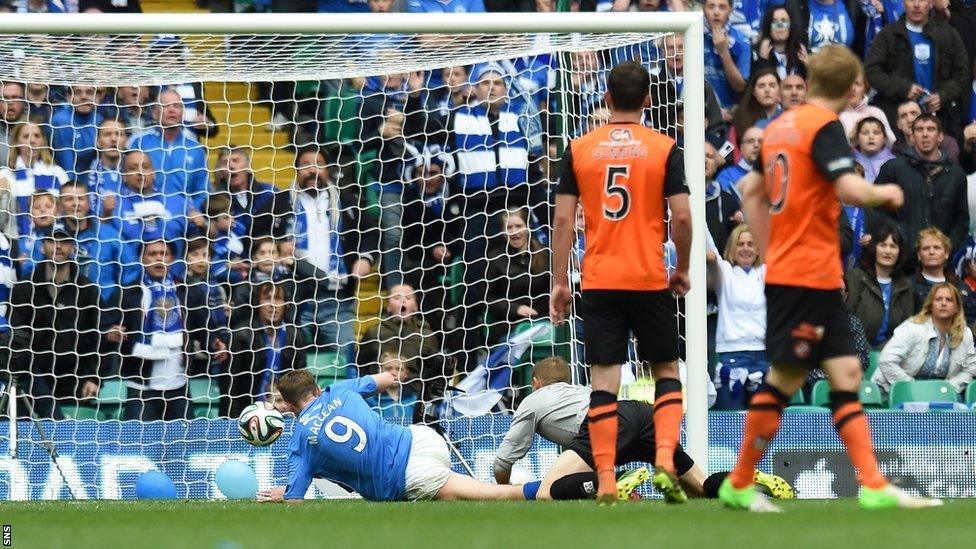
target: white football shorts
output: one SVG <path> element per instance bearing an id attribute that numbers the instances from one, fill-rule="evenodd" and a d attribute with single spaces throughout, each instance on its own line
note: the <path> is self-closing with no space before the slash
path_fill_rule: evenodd
<path id="1" fill-rule="evenodd" d="M 421 425 L 409 425 L 412 437 L 412 441 L 406 469 L 405 487 L 407 500 L 431 500 L 445 484 L 452 473 L 450 456 L 446 441 L 439 434 L 429 427 Z"/>

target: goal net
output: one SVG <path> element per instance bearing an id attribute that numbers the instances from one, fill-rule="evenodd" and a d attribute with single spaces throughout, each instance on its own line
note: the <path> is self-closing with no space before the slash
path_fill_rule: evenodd
<path id="1" fill-rule="evenodd" d="M 220 497 L 213 471 L 229 458 L 252 466 L 262 488 L 285 482 L 288 432 L 269 448 L 250 447 L 237 434 L 236 418 L 249 403 L 274 398 L 277 377 L 292 369 L 307 369 L 321 386 L 387 371 L 404 383 L 367 401 L 394 422 L 438 421 L 453 445 L 455 466 L 490 480 L 495 454 L 518 403 L 532 391 L 531 364 L 553 355 L 568 361 L 574 383 L 588 383 L 578 316 L 558 327 L 549 322 L 551 212 L 560 159 L 568 141 L 608 122 L 606 75 L 616 63 L 633 59 L 651 71 L 653 103 L 645 123 L 683 142 L 684 122 L 701 124 L 701 106 L 684 116 L 685 96 L 700 104 L 701 81 L 684 81 L 681 24 L 672 32 L 580 32 L 588 19 L 580 15 L 571 26 L 542 33 L 505 31 L 455 34 L 438 27 L 385 24 L 382 34 L 255 33 L 251 18 L 240 34 L 180 32 L 180 24 L 159 32 L 112 34 L 32 34 L 5 27 L 0 39 L 0 125 L 0 261 L 4 349 L 2 413 L 20 420 L 0 422 L 0 499 L 132 498 L 140 472 L 156 469 L 171 477 L 180 497 Z M 557 447 L 538 440 L 515 468 L 539 479 L 556 458 Z M 704 360 L 687 381 L 693 408 L 704 384 Z M 570 263 L 575 273 L 586 258 L 581 232 Z"/>

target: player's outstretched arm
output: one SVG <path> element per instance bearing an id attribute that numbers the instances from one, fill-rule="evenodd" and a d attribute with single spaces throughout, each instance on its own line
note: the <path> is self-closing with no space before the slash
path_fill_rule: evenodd
<path id="1" fill-rule="evenodd" d="M 260 502 L 267 503 L 280 503 L 284 502 L 290 504 L 299 504 L 305 501 L 302 499 L 291 499 L 285 500 L 284 495 L 286 488 L 280 486 L 258 491 L 257 497 Z"/>
<path id="2" fill-rule="evenodd" d="M 751 171 L 743 177 L 739 184 L 740 191 L 742 198 L 742 209 L 758 249 L 761 257 L 765 257 L 768 242 L 770 218 L 770 202 L 762 174 L 755 171 Z"/>
<path id="3" fill-rule="evenodd" d="M 846 204 L 872 208 L 880 207 L 895 211 L 904 204 L 904 195 L 900 187 L 894 184 L 872 184 L 856 173 L 846 173 L 835 179 L 835 186 L 840 200 Z"/>

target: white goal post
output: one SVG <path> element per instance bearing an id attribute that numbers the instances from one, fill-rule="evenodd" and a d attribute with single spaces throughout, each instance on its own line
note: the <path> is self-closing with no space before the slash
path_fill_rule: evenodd
<path id="1" fill-rule="evenodd" d="M 0 18 L 0 49 L 14 36 L 38 34 L 63 36 L 176 34 L 183 35 L 331 35 L 392 33 L 457 35 L 472 34 L 513 34 L 567 35 L 572 33 L 645 35 L 651 33 L 673 33 L 684 35 L 683 102 L 696 107 L 684 109 L 684 161 L 691 201 L 694 232 L 690 262 L 691 290 L 687 297 L 686 331 L 687 393 L 687 451 L 698 462 L 708 468 L 708 437 L 706 307 L 704 144 L 705 140 L 703 18 L 701 12 L 676 13 L 561 13 L 409 14 L 77 14 L 6 14 Z M 230 60 L 212 59 L 205 73 L 195 71 L 193 64 L 187 67 L 181 81 L 209 81 L 275 80 L 274 67 L 239 66 Z M 320 79 L 312 66 L 306 73 L 296 64 L 277 77 L 283 80 Z M 161 74 L 154 78 L 150 74 L 142 84 L 163 84 L 175 81 L 172 74 Z M 328 77 L 341 78 L 355 76 L 357 71 L 336 66 Z M 389 65 L 378 66 L 370 74 L 384 74 Z M 125 70 L 109 67 L 109 71 L 120 70 L 120 78 L 132 77 Z M 74 75 L 88 85 L 102 82 L 84 82 L 86 74 Z M 71 83 L 51 77 L 55 83 Z"/>

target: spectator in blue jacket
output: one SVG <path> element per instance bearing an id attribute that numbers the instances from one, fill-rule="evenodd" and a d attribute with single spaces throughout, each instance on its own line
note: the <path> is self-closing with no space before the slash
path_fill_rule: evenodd
<path id="1" fill-rule="evenodd" d="M 49 191 L 36 191 L 29 199 L 29 214 L 19 217 L 18 229 L 19 273 L 22 278 L 28 278 L 34 269 L 35 263 L 43 259 L 42 240 L 49 236 L 56 220 L 56 196 Z"/>
<path id="2" fill-rule="evenodd" d="M 380 357 L 380 373 L 389 373 L 398 381 L 392 386 L 368 399 L 367 403 L 373 408 L 377 410 L 383 418 L 412 418 L 413 408 L 418 399 L 413 389 L 408 383 L 413 375 L 408 365 L 409 362 L 394 351 L 386 351 Z"/>
<path id="3" fill-rule="evenodd" d="M 231 213 L 235 221 L 243 224 L 246 229 L 246 234 L 251 241 L 266 237 L 283 238 L 292 213 L 290 194 L 287 190 L 278 189 L 273 185 L 257 180 L 251 167 L 250 149 L 243 147 L 234 147 L 229 149 L 219 157 L 215 170 L 216 190 L 229 192 L 231 196 Z M 251 242 L 245 242 L 246 249 L 251 246 Z"/>
<path id="4" fill-rule="evenodd" d="M 750 172 L 759 155 L 763 137 L 763 130 L 755 126 L 745 131 L 739 141 L 740 161 L 723 169 L 717 176 L 717 180 L 723 191 L 728 191 L 739 197 L 737 184 L 744 175 Z"/>
<path id="5" fill-rule="evenodd" d="M 115 119 L 105 119 L 99 125 L 96 140 L 96 145 L 98 153 L 88 170 L 87 175 L 88 188 L 91 193 L 91 211 L 102 219 L 110 218 L 115 207 L 118 196 L 128 194 L 129 190 L 123 183 L 121 172 L 122 152 L 128 148 L 128 137 L 122 123 Z"/>
<path id="6" fill-rule="evenodd" d="M 200 143 L 186 136 L 183 130 L 184 107 L 181 96 L 173 90 L 167 88 L 159 94 L 159 103 L 156 107 L 159 126 L 132 139 L 130 147 L 147 152 L 153 165 L 160 173 L 157 191 L 168 197 L 177 195 L 186 196 L 197 209 L 206 197 L 209 183 L 209 176 L 205 149 Z"/>
<path id="7" fill-rule="evenodd" d="M 127 152 L 123 161 L 123 179 L 131 194 L 119 197 L 114 215 L 115 221 L 119 226 L 124 248 L 123 254 L 134 254 L 138 256 L 144 242 L 154 239 L 162 239 L 173 245 L 178 257 L 182 257 L 182 242 L 187 234 L 189 206 L 187 199 L 179 194 L 166 195 L 156 190 L 156 172 L 149 154 L 139 150 Z M 122 276 L 122 284 L 127 285 L 137 280 L 141 273 L 140 266 L 123 265 Z"/>
<path id="8" fill-rule="evenodd" d="M 54 150 L 55 160 L 68 174 L 70 179 L 76 179 L 89 168 L 97 154 L 95 145 L 97 129 L 102 119 L 96 110 L 96 88 L 92 86 L 71 86 L 69 94 L 69 104 L 59 106 L 54 109 L 51 119 L 52 146 Z"/>
<path id="9" fill-rule="evenodd" d="M 528 195 L 528 140 L 520 124 L 519 109 L 509 98 L 506 71 L 497 62 L 476 65 L 471 72 L 475 101 L 454 111 L 448 126 L 451 133 L 451 147 L 456 159 L 458 196 L 453 201 L 461 207 L 461 215 L 465 218 L 463 256 L 465 270 L 464 279 L 469 288 L 466 292 L 466 347 L 469 352 L 484 346 L 482 329 L 489 240 L 501 232 L 499 213 L 511 207 L 524 206 Z"/>
<path id="10" fill-rule="evenodd" d="M 231 199 L 229 193 L 214 193 L 207 198 L 204 204 L 204 208 L 207 217 L 206 234 L 208 239 L 211 243 L 211 255 L 210 260 L 215 269 L 211 271 L 216 274 L 218 282 L 235 284 L 246 279 L 249 269 L 246 259 L 245 239 L 246 235 L 246 226 L 231 215 Z"/>
<path id="11" fill-rule="evenodd" d="M 66 13 L 69 11 L 62 0 L 21 0 L 15 4 L 17 8 L 17 13 Z"/>
<path id="12" fill-rule="evenodd" d="M 82 275 L 99 285 L 101 300 L 108 301 L 119 286 L 121 266 L 125 264 L 134 265 L 138 263 L 138 258 L 130 249 L 124 258 L 119 232 L 110 225 L 102 223 L 92 212 L 90 206 L 90 193 L 84 183 L 77 181 L 71 181 L 62 186 L 59 202 L 60 213 L 65 227 L 76 241 L 76 262 Z"/>
<path id="13" fill-rule="evenodd" d="M 486 11 L 483 0 L 408 0 L 406 4 L 406 11 L 410 13 L 482 13 Z"/>
<path id="14" fill-rule="evenodd" d="M 19 233 L 23 235 L 29 223 L 30 199 L 36 191 L 50 192 L 55 195 L 62 184 L 69 180 L 65 171 L 54 163 L 54 156 L 41 126 L 34 122 L 26 122 L 13 127 L 7 162 L 8 170 L 0 170 L 0 175 L 6 178 L 10 183 L 11 194 L 16 198 L 16 221 Z"/>
<path id="15" fill-rule="evenodd" d="M 318 0 L 318 7 L 317 11 L 321 13 L 364 13 L 370 11 L 367 0 Z"/>
<path id="16" fill-rule="evenodd" d="M 750 41 L 728 23 L 732 9 L 731 0 L 705 0 L 704 11 L 706 21 L 705 44 L 705 80 L 711 85 L 724 109 L 731 109 L 737 102 L 740 94 L 745 90 L 747 81 L 750 75 L 752 57 Z"/>

